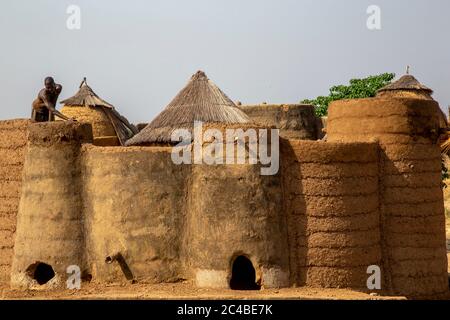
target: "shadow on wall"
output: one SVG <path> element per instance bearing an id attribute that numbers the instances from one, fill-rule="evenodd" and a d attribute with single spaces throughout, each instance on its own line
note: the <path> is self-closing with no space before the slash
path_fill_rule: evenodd
<path id="1" fill-rule="evenodd" d="M 281 164 L 282 179 L 284 202 L 284 210 L 286 214 L 287 230 L 287 234 L 289 250 L 290 283 L 299 286 L 305 286 L 307 277 L 306 273 L 307 269 L 307 232 L 306 201 L 303 195 L 303 187 L 301 181 L 302 174 L 294 151 L 288 140 L 281 139 L 281 149 L 282 147 Z"/>

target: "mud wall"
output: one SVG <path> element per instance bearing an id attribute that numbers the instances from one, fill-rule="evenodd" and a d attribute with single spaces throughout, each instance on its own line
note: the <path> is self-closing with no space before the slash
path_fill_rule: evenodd
<path id="1" fill-rule="evenodd" d="M 121 282 L 133 279 L 153 283 L 176 281 L 180 276 L 180 250 L 184 219 L 185 187 L 186 167 L 174 165 L 171 159 L 171 148 L 145 147 L 114 147 L 104 148 L 85 146 L 83 150 L 84 213 L 86 218 L 86 230 L 88 257 L 94 281 L 107 282 Z M 117 253 L 121 254 L 123 261 L 116 261 L 110 264 L 105 263 L 106 258 Z"/>
<path id="2" fill-rule="evenodd" d="M 267 127 L 274 127 L 280 130 L 280 136 L 286 139 L 317 140 L 323 136 L 322 131 L 322 127 L 320 119 L 315 114 L 313 105 L 298 105 L 294 104 L 276 105 L 260 104 L 262 105 L 243 105 L 238 107 L 247 114 L 255 123 Z"/>
<path id="3" fill-rule="evenodd" d="M 52 268 L 55 275 L 48 287 L 65 285 L 67 267 L 74 265 L 79 266 L 81 270 L 85 269 L 83 226 L 80 191 L 81 187 L 80 176 L 79 155 L 80 147 L 83 142 L 92 140 L 91 126 L 78 123 L 57 122 L 53 123 L 30 124 L 29 128 L 28 141 L 28 149 L 25 159 L 21 196 L 17 221 L 17 232 L 15 243 L 11 279 L 12 286 L 30 288 L 38 285 L 39 280 L 35 271 L 38 265 L 44 263 Z"/>
<path id="4" fill-rule="evenodd" d="M 441 161 L 439 148 L 436 143 L 439 124 L 436 102 L 410 99 L 363 99 L 335 102 L 330 106 L 327 132 L 329 142 L 377 141 L 381 145 L 380 168 L 380 204 L 384 275 L 387 289 L 393 294 L 422 298 L 432 297 L 448 291 L 447 261 L 445 243 L 445 219 L 441 186 Z"/>
<path id="5" fill-rule="evenodd" d="M 26 151 L 26 144 L 27 128 L 29 124 L 28 120 L 17 119 L 17 120 L 0 121 L 0 286 L 9 284 L 10 276 L 10 271 L 13 255 L 14 240 L 16 229 L 16 219 L 20 198 L 23 165 Z"/>
<path id="6" fill-rule="evenodd" d="M 367 267 L 373 265 L 380 265 L 381 259 L 378 190 L 378 148 L 376 144 L 364 143 L 353 143 L 341 144 L 292 140 L 282 142 L 282 166 L 285 203 L 286 207 L 290 256 L 291 283 L 300 286 L 310 286 L 314 287 L 367 289 Z"/>
<path id="7" fill-rule="evenodd" d="M 195 279 L 198 286 L 203 287 L 229 288 L 232 266 L 235 258 L 242 255 L 250 259 L 256 271 L 256 281 L 265 287 L 285 287 L 289 285 L 288 255 L 285 219 L 283 211 L 280 176 L 261 176 L 259 165 L 239 165 L 195 165 L 193 168 L 188 220 L 186 248 L 185 255 L 187 261 L 186 269 L 191 271 L 191 277 Z"/>
<path id="8" fill-rule="evenodd" d="M 230 288 L 233 266 L 237 258 L 246 257 L 251 263 L 256 272 L 254 281 L 267 288 L 289 286 L 289 273 L 286 222 L 284 214 L 280 171 L 275 169 L 272 175 L 262 175 L 260 159 L 255 157 L 256 164 L 250 164 L 249 155 L 256 155 L 251 151 L 258 146 L 257 135 L 268 129 L 254 124 L 221 126 L 212 124 L 204 126 L 204 130 L 213 129 L 225 139 L 229 133 L 233 142 L 223 148 L 223 155 L 214 153 L 215 159 L 220 159 L 224 164 L 206 164 L 203 158 L 203 164 L 193 164 L 188 190 L 187 221 L 185 230 L 183 262 L 188 278 L 195 280 L 198 287 Z M 227 132 L 227 129 L 241 129 L 247 132 L 254 130 L 255 137 L 243 143 L 242 164 L 238 164 L 238 144 L 235 140 L 235 133 Z M 205 138 L 202 145 L 202 152 L 204 156 L 209 153 L 211 139 Z M 267 149 L 271 151 L 270 138 Z"/>

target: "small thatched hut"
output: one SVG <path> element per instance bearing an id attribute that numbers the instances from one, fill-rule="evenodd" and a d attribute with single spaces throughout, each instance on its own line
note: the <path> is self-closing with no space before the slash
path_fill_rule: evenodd
<path id="1" fill-rule="evenodd" d="M 139 133 L 127 141 L 126 145 L 140 145 L 173 144 L 171 137 L 173 130 L 178 129 L 183 129 L 192 130 L 195 121 L 201 121 L 205 123 L 235 124 L 242 123 L 251 123 L 250 118 L 236 106 L 234 102 L 223 93 L 213 82 L 209 80 L 204 72 L 200 71 L 193 75 L 188 83 L 159 115 Z"/>
<path id="2" fill-rule="evenodd" d="M 107 146 L 111 146 L 124 145 L 124 143 L 138 132 L 134 125 L 130 124 L 127 119 L 122 116 L 115 110 L 114 106 L 105 101 L 96 95 L 92 88 L 87 85 L 86 78 L 84 78 L 77 93 L 72 97 L 60 102 L 64 105 L 61 111 L 63 114 L 78 121 L 92 124 L 94 140 L 94 145 Z"/>
<path id="3" fill-rule="evenodd" d="M 382 97 L 393 98 L 416 98 L 420 99 L 433 100 L 432 96 L 433 90 L 422 84 L 412 75 L 406 74 L 396 81 L 382 88 L 378 91 L 377 97 L 384 98 Z"/>
<path id="4" fill-rule="evenodd" d="M 377 92 L 377 97 L 382 98 L 410 98 L 415 99 L 434 100 L 432 96 L 434 91 L 421 83 L 413 76 L 409 74 L 406 74 L 396 81 L 384 87 Z M 441 128 L 444 129 L 448 127 L 447 118 L 443 111 L 439 107 L 438 114 Z"/>

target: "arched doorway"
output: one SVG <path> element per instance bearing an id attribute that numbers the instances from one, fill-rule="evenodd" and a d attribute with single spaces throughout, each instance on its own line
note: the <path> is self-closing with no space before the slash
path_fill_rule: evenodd
<path id="1" fill-rule="evenodd" d="M 234 290 L 260 290 L 260 285 L 256 283 L 256 272 L 254 267 L 251 261 L 245 256 L 240 255 L 236 258 L 233 263 L 232 267 L 232 271 L 230 283 L 230 288 Z"/>

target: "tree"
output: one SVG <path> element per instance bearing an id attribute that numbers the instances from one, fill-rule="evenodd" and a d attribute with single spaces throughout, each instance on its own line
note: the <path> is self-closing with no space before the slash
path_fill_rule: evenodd
<path id="1" fill-rule="evenodd" d="M 315 105 L 316 116 L 326 116 L 328 112 L 328 106 L 333 101 L 345 99 L 353 99 L 374 97 L 379 89 L 391 83 L 391 81 L 395 78 L 395 74 L 391 73 L 386 73 L 378 75 L 370 76 L 363 79 L 351 79 L 349 85 L 341 85 L 330 87 L 330 94 L 327 96 L 320 96 L 313 100 L 303 100 L 302 103 Z"/>

